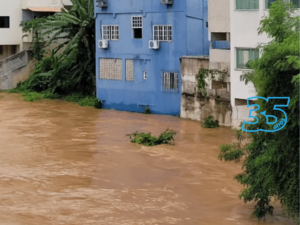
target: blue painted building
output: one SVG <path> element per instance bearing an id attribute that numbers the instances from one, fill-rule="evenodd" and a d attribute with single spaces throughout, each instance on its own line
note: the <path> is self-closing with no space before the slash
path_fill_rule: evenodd
<path id="1" fill-rule="evenodd" d="M 151 112 L 157 114 L 180 115 L 181 87 L 180 58 L 187 55 L 192 56 L 209 55 L 208 26 L 207 21 L 208 17 L 207 0 L 174 0 L 174 4 L 168 5 L 161 4 L 161 0 L 107 0 L 107 7 L 99 7 L 101 1 L 95 0 L 96 34 L 96 71 L 97 97 L 104 101 L 103 107 L 119 110 L 138 112 L 144 112 L 146 105 L 150 108 Z"/>

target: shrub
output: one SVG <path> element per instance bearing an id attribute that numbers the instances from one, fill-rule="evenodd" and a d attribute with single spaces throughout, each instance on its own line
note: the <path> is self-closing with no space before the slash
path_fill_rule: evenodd
<path id="1" fill-rule="evenodd" d="M 214 128 L 219 127 L 219 123 L 218 120 L 214 120 L 213 116 L 208 116 L 210 117 L 205 118 L 203 126 L 205 127 L 203 128 Z"/>
<path id="2" fill-rule="evenodd" d="M 174 144 L 174 140 L 173 136 L 176 135 L 176 132 L 172 130 L 167 129 L 167 130 L 159 135 L 159 137 L 152 136 L 151 133 L 144 133 L 136 132 L 132 134 L 127 134 L 131 140 L 131 142 L 144 145 L 147 146 L 154 146 L 164 144 Z"/>

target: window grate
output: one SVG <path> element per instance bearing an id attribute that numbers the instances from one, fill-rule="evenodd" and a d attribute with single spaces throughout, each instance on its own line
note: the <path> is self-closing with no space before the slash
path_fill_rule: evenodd
<path id="1" fill-rule="evenodd" d="M 126 81 L 134 81 L 134 61 L 132 60 L 127 59 L 126 62 Z"/>
<path id="2" fill-rule="evenodd" d="M 110 40 L 111 38 L 111 34 L 110 29 L 111 31 L 111 26 L 107 25 L 103 25 L 102 28 L 102 39 L 105 40 Z"/>
<path id="3" fill-rule="evenodd" d="M 100 79 L 117 80 L 122 80 L 122 59 L 117 59 L 101 58 L 99 63 L 100 67 L 99 72 L 100 70 Z"/>
<path id="4" fill-rule="evenodd" d="M 162 79 L 162 90 L 166 92 L 179 92 L 179 84 L 178 73 L 168 72 L 163 72 Z"/>
<path id="5" fill-rule="evenodd" d="M 102 39 L 105 40 L 112 40 L 116 41 L 119 40 L 119 26 L 117 25 L 103 25 L 102 28 Z"/>
<path id="6" fill-rule="evenodd" d="M 172 41 L 172 35 L 173 31 L 172 30 L 172 26 L 168 25 L 155 25 L 153 31 L 153 40 L 164 41 Z"/>
<path id="7" fill-rule="evenodd" d="M 142 16 L 133 16 L 132 19 L 132 28 L 142 28 L 143 26 L 143 20 Z"/>

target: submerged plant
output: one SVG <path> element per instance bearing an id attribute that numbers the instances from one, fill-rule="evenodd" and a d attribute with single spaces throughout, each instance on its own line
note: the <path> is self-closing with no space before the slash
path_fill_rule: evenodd
<path id="1" fill-rule="evenodd" d="M 151 111 L 148 105 L 147 107 L 146 105 L 145 109 L 144 114 L 151 114 Z"/>
<path id="2" fill-rule="evenodd" d="M 162 133 L 157 137 L 151 135 L 151 133 L 146 133 L 136 132 L 131 134 L 127 134 L 131 140 L 131 142 L 144 145 L 147 146 L 154 146 L 164 144 L 170 144 L 174 145 L 174 135 L 176 135 L 176 132 L 172 130 L 168 129 L 166 131 Z"/>
<path id="3" fill-rule="evenodd" d="M 218 157 L 222 162 L 223 158 L 225 161 L 231 161 L 236 160 L 234 161 L 239 162 L 242 157 L 248 155 L 248 151 L 247 148 L 248 144 L 242 145 L 242 141 L 247 138 L 246 137 L 245 132 L 241 130 L 237 129 L 234 130 L 235 134 L 234 135 L 237 141 L 231 144 L 223 145 L 220 146 L 220 150 L 221 152 Z"/>
<path id="4" fill-rule="evenodd" d="M 205 127 L 203 128 L 214 128 L 219 127 L 219 121 L 214 119 L 213 116 L 208 116 L 210 117 L 205 118 L 203 126 Z"/>

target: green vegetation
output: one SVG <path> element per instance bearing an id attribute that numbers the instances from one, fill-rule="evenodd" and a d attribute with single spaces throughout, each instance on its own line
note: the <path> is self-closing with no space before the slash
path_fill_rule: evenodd
<path id="1" fill-rule="evenodd" d="M 214 128 L 219 127 L 219 121 L 214 119 L 213 116 L 208 116 L 210 117 L 205 118 L 203 126 L 205 128 Z"/>
<path id="2" fill-rule="evenodd" d="M 205 97 L 207 96 L 207 89 L 208 85 L 207 84 L 207 80 L 216 80 L 216 77 L 218 77 L 218 81 L 224 81 L 225 76 L 228 75 L 228 72 L 224 70 L 223 71 L 215 69 L 207 69 L 201 68 L 198 73 L 197 76 L 197 86 L 199 94 L 200 94 Z"/>
<path id="3" fill-rule="evenodd" d="M 235 160 L 238 163 L 243 156 L 247 156 L 248 154 L 247 148 L 248 144 L 242 144 L 243 140 L 246 138 L 245 134 L 246 133 L 241 130 L 236 129 L 234 130 L 235 134 L 235 138 L 237 139 L 237 142 L 231 143 L 233 144 L 221 145 L 220 148 L 221 152 L 218 157 L 222 162 L 223 158 L 225 161 L 231 161 Z"/>
<path id="4" fill-rule="evenodd" d="M 173 136 L 176 135 L 176 132 L 172 130 L 167 129 L 166 131 L 159 135 L 159 137 L 152 136 L 151 133 L 144 133 L 136 132 L 132 134 L 127 134 L 131 140 L 131 142 L 144 145 L 147 146 L 154 146 L 164 144 L 174 144 L 174 140 Z"/>
<path id="5" fill-rule="evenodd" d="M 146 105 L 144 114 L 151 114 L 151 111 L 148 105 L 147 107 Z"/>
<path id="6" fill-rule="evenodd" d="M 102 104 L 102 102 L 95 97 L 91 96 L 85 96 L 81 94 L 74 94 L 66 96 L 65 95 L 64 99 L 69 102 L 73 102 L 77 103 L 81 106 L 92 106 L 96 108 L 101 108 Z"/>
<path id="7" fill-rule="evenodd" d="M 271 198 L 274 198 L 280 201 L 286 213 L 299 224 L 299 89 L 300 79 L 299 70 L 300 66 L 299 51 L 300 17 L 295 15 L 294 10 L 291 5 L 285 4 L 278 0 L 272 4 L 269 13 L 269 17 L 263 18 L 259 32 L 265 33 L 273 40 L 269 43 L 258 47 L 263 51 L 260 58 L 249 63 L 249 67 L 253 71 L 245 76 L 246 83 L 252 81 L 257 92 L 257 96 L 268 97 L 291 97 L 291 101 L 289 107 L 284 109 L 287 114 L 287 125 L 280 131 L 271 133 L 263 132 L 256 132 L 250 133 L 251 142 L 247 147 L 248 154 L 244 162 L 243 169 L 243 173 L 237 175 L 235 179 L 246 187 L 239 196 L 246 202 L 257 202 L 254 213 L 258 218 L 262 218 L 273 212 L 273 207 L 269 205 Z M 273 115 L 277 117 L 279 121 L 282 116 L 281 112 L 272 110 L 276 102 L 267 102 L 260 99 L 256 102 L 260 107 L 257 115 L 259 122 L 246 128 L 250 130 L 264 129 L 269 130 L 271 125 L 266 124 L 266 120 L 265 116 L 259 113 L 266 111 L 268 115 Z"/>
<path id="8" fill-rule="evenodd" d="M 94 4 L 93 0 L 71 0 L 73 6 L 71 10 L 62 9 L 61 12 L 45 18 L 38 18 L 34 20 L 22 22 L 23 32 L 32 32 L 33 36 L 33 43 L 30 50 L 31 54 L 36 60 L 36 65 L 34 70 L 27 80 L 18 84 L 17 88 L 10 92 L 21 93 L 26 101 L 34 101 L 38 99 L 64 97 L 70 100 L 75 97 L 73 93 L 80 95 L 80 99 L 73 100 L 83 106 L 94 106 L 98 108 L 102 105 L 95 96 L 96 85 L 95 84 L 95 31 Z M 46 49 L 53 49 L 48 53 Z"/>

